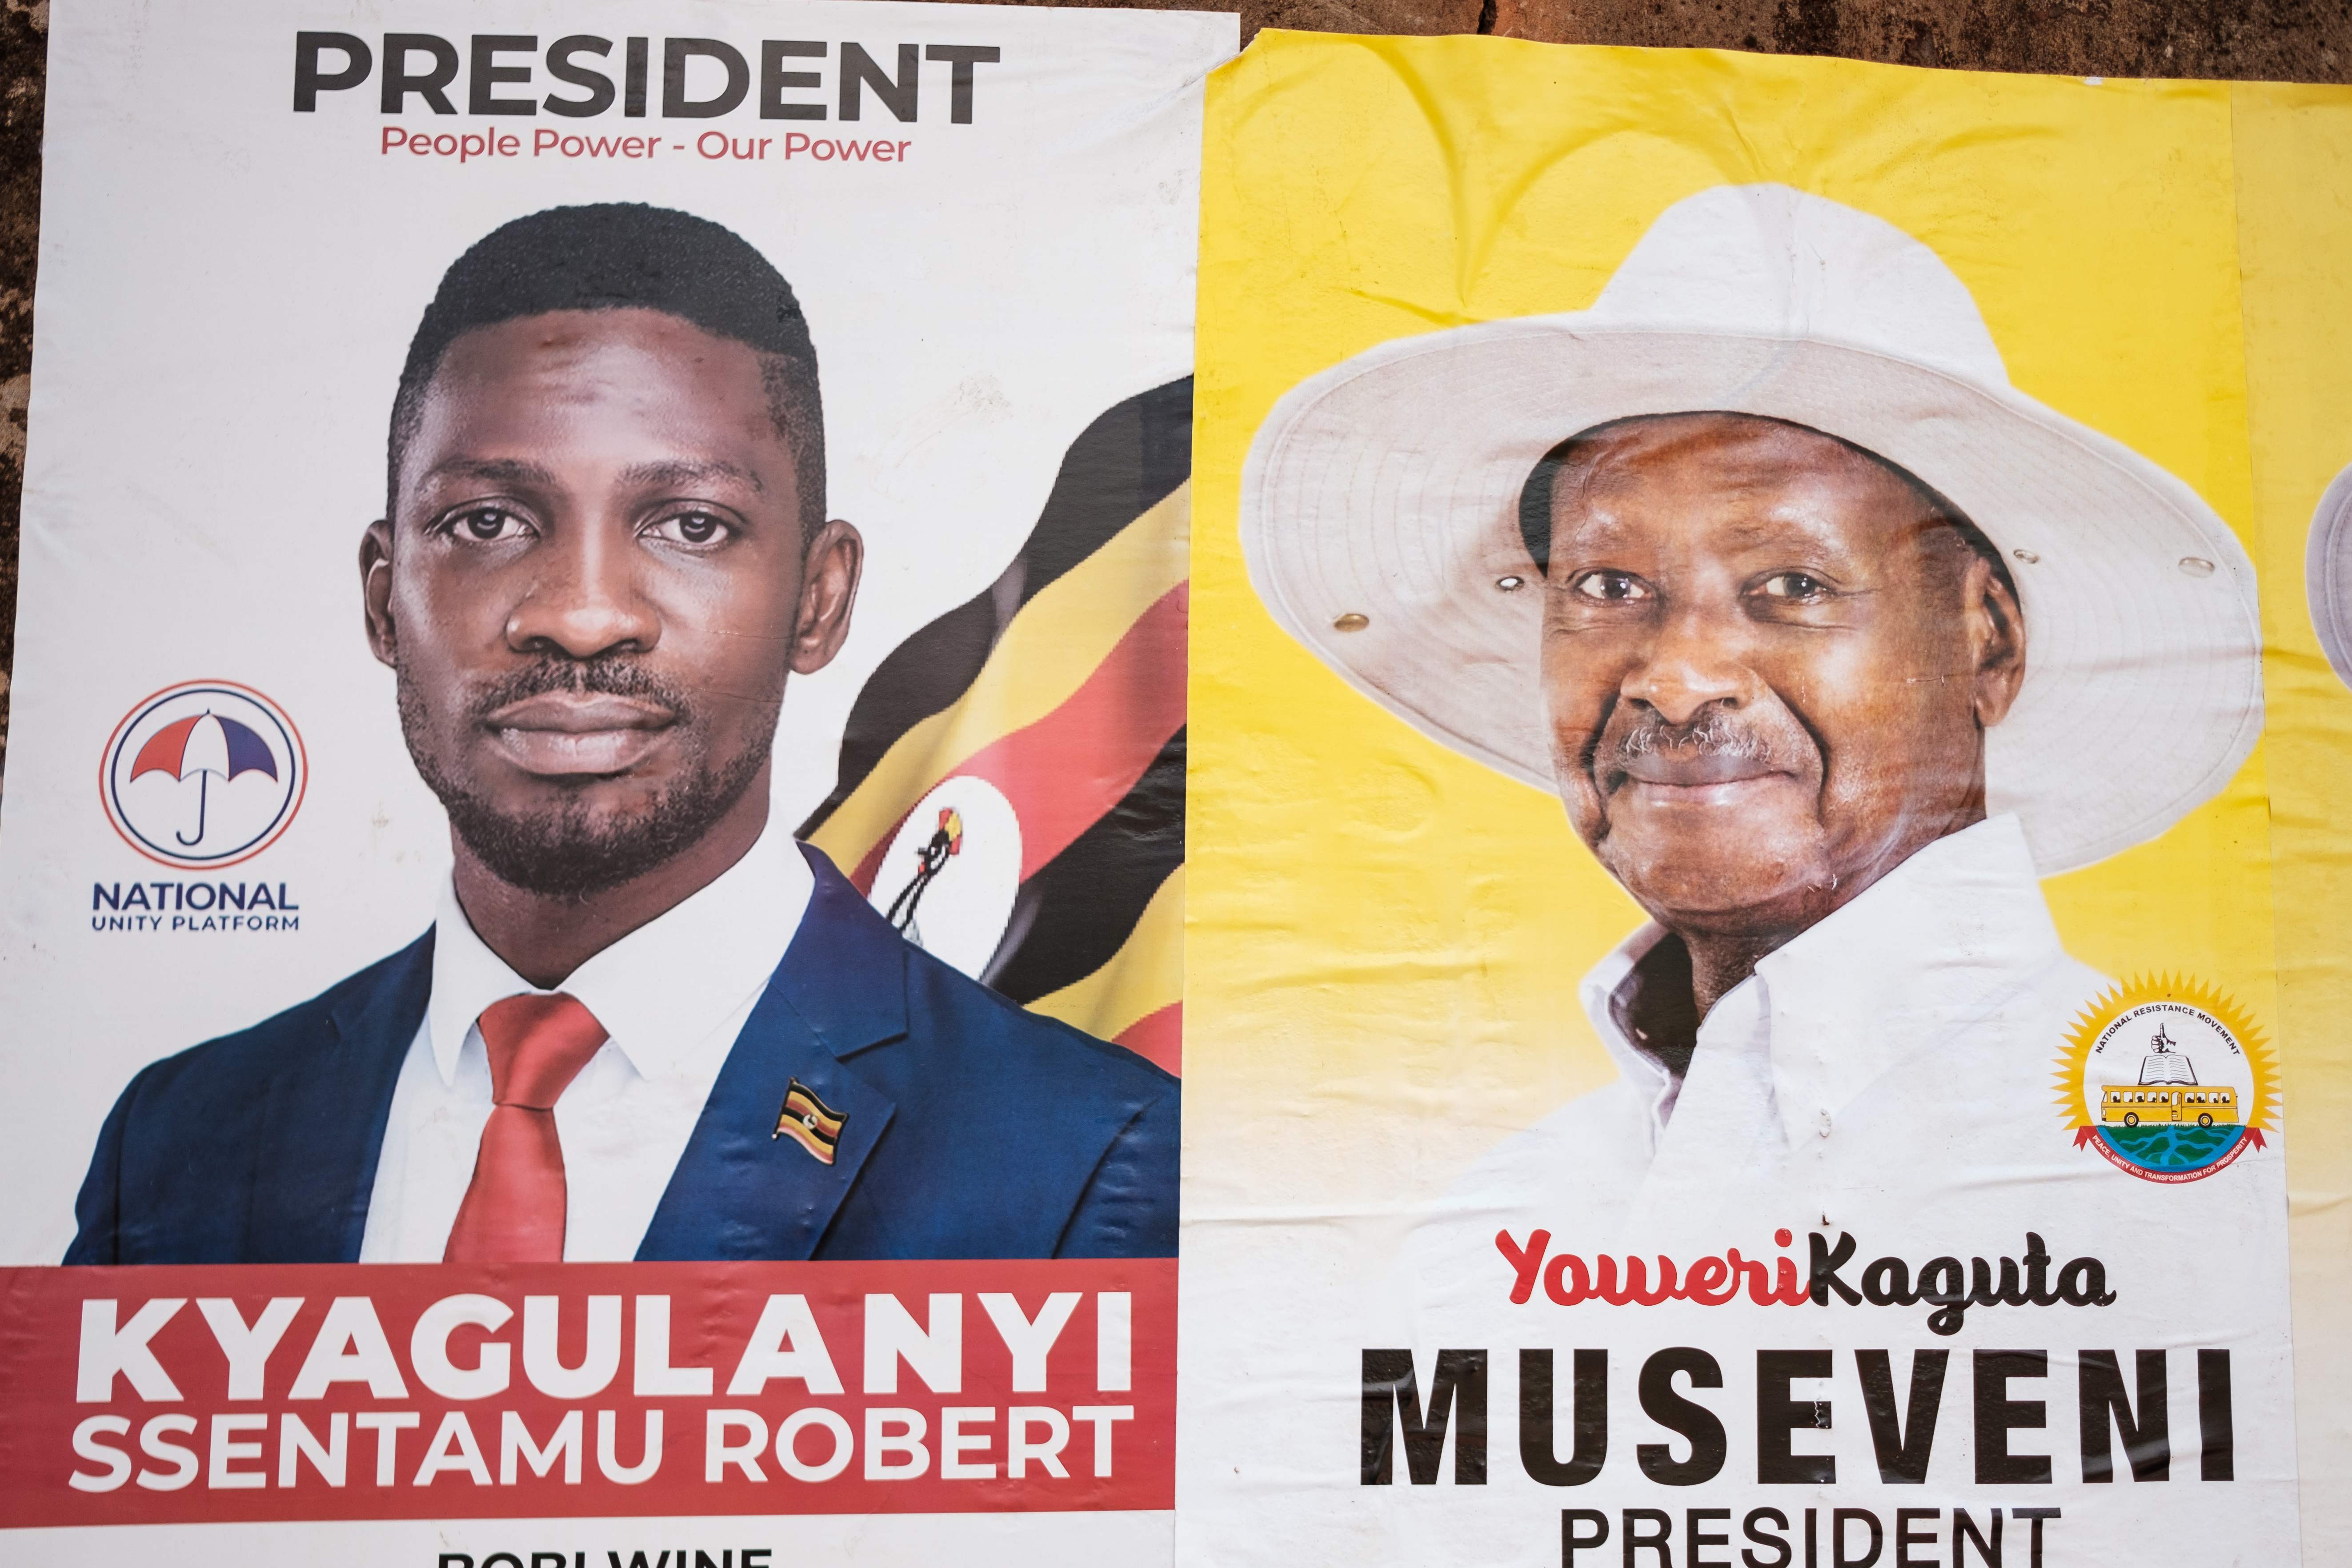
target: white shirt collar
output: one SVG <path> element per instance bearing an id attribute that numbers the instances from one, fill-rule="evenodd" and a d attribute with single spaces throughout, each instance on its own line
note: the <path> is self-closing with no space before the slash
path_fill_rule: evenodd
<path id="1" fill-rule="evenodd" d="M 1720 1000 L 1701 1025 L 1700 1049 L 1729 1032 L 1763 1033 L 1779 1112 L 1790 1140 L 1815 1131 L 1822 1112 L 1833 1114 L 1895 1065 L 1978 1021 L 1988 1008 L 2064 956 L 2020 826 L 2013 815 L 1988 818 L 1918 850 L 1862 894 L 1759 963 L 1757 972 Z M 1653 921 L 1633 934 L 1584 977 L 1580 998 L 1604 1047 L 1661 1125 L 1671 1113 L 1677 1085 L 1658 1061 L 1624 1035 L 1613 1005 L 1639 963 L 1667 933 Z"/>
<path id="2" fill-rule="evenodd" d="M 814 889 L 814 876 L 788 831 L 772 820 L 759 840 L 732 867 L 677 905 L 594 954 L 555 988 L 585 1004 L 639 1076 L 652 1078 L 675 1073 L 769 981 L 802 921 Z M 458 903 L 452 882 L 444 882 L 437 915 L 427 1021 L 434 1062 L 445 1086 L 454 1082 L 461 1052 L 480 1011 L 506 996 L 536 991 L 480 940 Z"/>

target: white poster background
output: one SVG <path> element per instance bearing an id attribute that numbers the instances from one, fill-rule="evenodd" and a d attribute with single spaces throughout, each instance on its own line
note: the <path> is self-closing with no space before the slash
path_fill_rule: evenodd
<path id="1" fill-rule="evenodd" d="M 791 681 L 778 738 L 774 812 L 796 824 L 831 787 L 846 711 L 870 670 L 909 633 L 993 580 L 1034 525 L 1066 446 L 1108 406 L 1190 371 L 1202 76 L 1235 47 L 1232 16 L 850 3 L 241 0 L 232 6 L 59 0 L 53 14 L 38 295 L 14 704 L 0 841 L 0 1265 L 55 1263 L 73 1234 L 72 1202 L 106 1109 L 142 1064 L 274 1014 L 415 938 L 449 861 L 444 816 L 405 755 L 387 671 L 362 643 L 356 547 L 383 503 L 385 420 L 410 337 L 446 267 L 499 224 L 549 206 L 621 199 L 676 207 L 726 224 L 772 260 L 801 299 L 819 353 L 834 513 L 862 529 L 869 559 L 848 645 L 829 669 Z M 109 826 L 96 784 L 109 733 L 151 691 L 205 678 L 263 691 L 299 727 L 312 776 L 297 821 L 258 858 L 222 872 L 176 871 L 138 856 Z M 460 50 L 474 33 L 652 38 L 652 114 L 642 120 L 467 115 L 463 70 L 446 118 L 413 97 L 397 122 L 411 131 L 516 134 L 522 155 L 465 161 L 381 152 L 381 37 L 386 30 L 438 34 Z M 764 38 L 824 40 L 824 86 L 786 96 L 835 105 L 843 40 L 893 68 L 899 43 L 995 46 L 1002 60 L 974 67 L 972 121 L 949 122 L 950 65 L 924 64 L 919 121 L 901 126 L 869 89 L 858 124 L 759 119 L 759 44 Z M 94 882 L 281 881 L 300 916 L 295 931 L 93 931 Z M 751 61 L 752 95 L 723 120 L 660 119 L 662 38 L 718 37 Z M 376 49 L 378 76 L 291 110 L 296 31 L 356 33 Z M 530 156 L 538 128 L 670 142 L 649 162 Z M 905 141 L 904 161 L 827 162 L 780 155 L 786 133 Z M 507 97 L 576 96 L 531 52 L 500 58 L 534 73 Z M 697 135 L 772 139 L 765 159 L 703 158 Z M 710 97 L 720 69 L 694 61 L 688 93 Z M 429 1561 L 413 1540 L 384 1560 Z"/>

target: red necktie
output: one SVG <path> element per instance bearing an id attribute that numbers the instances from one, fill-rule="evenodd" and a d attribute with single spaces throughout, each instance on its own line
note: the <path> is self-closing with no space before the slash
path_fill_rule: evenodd
<path id="1" fill-rule="evenodd" d="M 607 1037 L 607 1032 L 584 1005 L 568 994 L 510 995 L 484 1010 L 478 1021 L 491 1068 L 494 1104 L 481 1135 L 476 1166 L 444 1251 L 446 1262 L 558 1262 L 562 1259 L 566 1227 L 566 1187 L 562 1156 L 552 1110 L 557 1100 Z"/>

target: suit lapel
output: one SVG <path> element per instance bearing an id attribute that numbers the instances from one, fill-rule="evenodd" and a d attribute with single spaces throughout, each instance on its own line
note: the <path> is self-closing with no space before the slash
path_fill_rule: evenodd
<path id="1" fill-rule="evenodd" d="M 785 955 L 731 1049 L 637 1253 L 639 1260 L 806 1259 L 814 1252 L 893 1115 L 895 1102 L 844 1066 L 843 1056 L 906 1033 L 905 957 L 901 940 L 821 853 L 802 845 L 816 879 L 808 908 Z M 797 1139 L 776 1132 L 786 1098 L 795 1081 L 842 1120 L 829 1165 Z"/>
<path id="2" fill-rule="evenodd" d="M 256 1173 L 245 1256 L 248 1261 L 358 1261 L 375 1173 L 397 1077 L 424 1017 L 431 985 L 433 931 L 429 931 L 386 962 L 366 984 L 354 986 L 329 1008 L 331 1037 L 299 1055 L 272 1079 L 254 1163 Z"/>

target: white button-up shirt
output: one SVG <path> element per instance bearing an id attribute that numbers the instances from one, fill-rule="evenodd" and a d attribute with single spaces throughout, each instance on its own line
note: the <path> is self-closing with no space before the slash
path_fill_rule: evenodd
<path id="1" fill-rule="evenodd" d="M 634 1258 L 731 1047 L 803 919 L 814 881 L 788 831 L 773 823 L 748 853 L 710 884 L 589 959 L 555 988 L 582 1001 L 610 1037 L 553 1108 L 567 1184 L 566 1261 L 624 1261 Z M 362 1262 L 438 1262 L 472 1175 L 480 1136 L 492 1107 L 490 1072 L 477 1017 L 502 997 L 536 991 L 483 943 L 446 884 L 436 925 L 430 1003 L 396 1082 L 360 1254 Z"/>
<path id="2" fill-rule="evenodd" d="M 2042 1134 L 2056 1129 L 2054 1061 L 2069 1024 L 2109 982 L 2063 952 L 2015 818 L 2002 816 L 1925 847 L 1843 908 L 1769 955 L 1706 1015 L 1685 1075 L 1675 1079 L 1626 1031 L 1637 964 L 1667 933 L 1647 923 L 1585 977 L 1580 999 L 1622 1076 L 1498 1152 L 1489 1165 L 1517 1169 L 1544 1144 L 1538 1164 L 1574 1180 L 1581 1211 L 1650 1240 L 1664 1227 L 1705 1236 L 1753 1200 L 1758 1179 L 1775 1173 L 1826 1201 L 1857 1180 L 1875 1187 L 1885 1173 L 1853 1168 L 1875 1155 L 1873 1128 L 1894 1128 L 1908 1162 L 1939 1142 L 1968 1157 L 1954 1131 L 1964 1121 Z"/>
<path id="3" fill-rule="evenodd" d="M 2284 1160 L 2275 1142 L 2200 1181 L 2144 1181 L 2075 1146 L 2058 1097 L 2059 1057 L 2071 1026 L 2108 982 L 2063 952 L 2017 822 L 2004 816 L 1935 842 L 1758 964 L 1703 1020 L 1686 1074 L 1678 1081 L 1626 1031 L 1638 962 L 1665 933 L 1647 925 L 1591 973 L 1580 999 L 1622 1076 L 1504 1142 L 1444 1198 L 1407 1247 L 1386 1332 L 1427 1358 L 1443 1346 L 1486 1348 L 1496 1423 L 1491 1483 L 1415 1506 L 1430 1560 L 1558 1563 L 1560 1507 L 1776 1506 L 2061 1506 L 2065 1534 L 2045 1563 L 2142 1561 L 2157 1541 L 2179 1542 L 2182 1561 L 2292 1562 L 2296 1549 Z M 1809 1275 L 1809 1231 L 1856 1244 L 1839 1278 L 1855 1289 L 1874 1258 L 1901 1258 L 1914 1273 L 1933 1258 L 2023 1259 L 2029 1231 L 2045 1239 L 2051 1277 L 2078 1256 L 2101 1259 L 2113 1304 L 1970 1307 L 1957 1335 L 1932 1332 L 1927 1304 L 1750 1305 L 1555 1303 L 1539 1284 L 1517 1305 L 1497 1231 L 1522 1246 L 1547 1230 L 1550 1253 L 1675 1260 L 1682 1267 L 1727 1248 Z M 1514 1452 L 1518 1349 L 1555 1347 L 1564 1412 L 1569 1346 L 1610 1350 L 1612 1442 L 1602 1476 L 1570 1494 L 1530 1482 Z M 2076 1358 L 2084 1348 L 2116 1351 L 2129 1380 L 2137 1350 L 2166 1352 L 2172 1479 L 2136 1483 L 2117 1446 L 2118 1480 L 2084 1485 L 2077 1432 Z M 1675 1344 L 1702 1347 L 1722 1365 L 1725 1388 L 1696 1396 L 1723 1416 L 1731 1453 L 1718 1480 L 1684 1495 L 1648 1481 L 1633 1463 L 1635 1445 L 1663 1439 L 1634 1401 L 1633 1376 L 1650 1352 Z M 1888 1489 L 1880 1483 L 1853 1351 L 1889 1348 L 1905 1380 L 1914 1348 L 1952 1350 L 1927 1487 Z M 1769 1347 L 1831 1349 L 1834 1374 L 1798 1393 L 1831 1402 L 1832 1429 L 1804 1434 L 1796 1451 L 1836 1457 L 1837 1486 L 1756 1485 L 1755 1352 Z M 2050 1484 L 1978 1487 L 1971 1461 L 1971 1353 L 1980 1346 L 2046 1350 L 2047 1378 L 2017 1382 L 2011 1394 L 2044 1405 L 2048 1427 L 2012 1432 L 2012 1452 L 2050 1456 Z M 2200 1479 L 2199 1349 L 2232 1355 L 2236 1479 Z"/>

